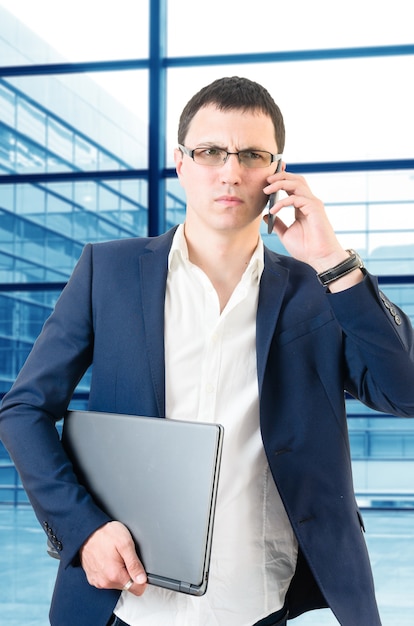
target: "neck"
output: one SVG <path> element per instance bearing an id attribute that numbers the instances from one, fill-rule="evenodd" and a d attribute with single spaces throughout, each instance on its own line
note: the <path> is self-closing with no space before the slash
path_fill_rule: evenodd
<path id="1" fill-rule="evenodd" d="M 240 280 L 258 244 L 258 232 L 252 232 L 250 236 L 246 238 L 246 233 L 231 236 L 227 233 L 211 232 L 198 237 L 188 228 L 186 222 L 184 230 L 189 254 L 190 261 L 202 269 L 213 285 L 219 297 L 221 311 L 223 310 Z"/>

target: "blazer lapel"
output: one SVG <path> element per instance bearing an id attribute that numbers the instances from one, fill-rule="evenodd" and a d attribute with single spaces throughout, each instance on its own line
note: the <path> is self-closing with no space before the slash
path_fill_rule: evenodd
<path id="1" fill-rule="evenodd" d="M 288 278 L 288 270 L 281 265 L 277 255 L 265 248 L 265 261 L 264 270 L 261 278 L 257 316 L 256 333 L 257 368 L 259 388 L 259 395 L 261 392 L 267 360 L 267 359 L 280 310 L 286 289 Z"/>
<path id="2" fill-rule="evenodd" d="M 139 258 L 140 266 L 142 311 L 146 336 L 147 356 L 151 372 L 158 409 L 160 416 L 165 417 L 165 369 L 164 346 L 164 309 L 168 263 L 168 256 L 175 230 L 174 229 L 161 236 L 150 240 L 146 248 L 147 252 Z"/>

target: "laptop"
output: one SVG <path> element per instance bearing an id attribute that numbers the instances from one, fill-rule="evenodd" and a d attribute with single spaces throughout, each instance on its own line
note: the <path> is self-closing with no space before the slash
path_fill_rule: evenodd
<path id="1" fill-rule="evenodd" d="M 172 590 L 198 596 L 203 595 L 207 589 L 214 517 L 224 428 L 217 424 L 75 410 L 69 411 L 64 421 L 62 439 L 80 480 L 88 489 L 99 506 L 114 519 L 123 522 L 129 529 L 136 543 L 137 552 L 146 570 L 149 583 Z"/>

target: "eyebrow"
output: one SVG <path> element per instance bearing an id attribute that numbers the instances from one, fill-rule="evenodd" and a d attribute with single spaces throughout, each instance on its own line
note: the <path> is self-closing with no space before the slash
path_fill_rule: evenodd
<path id="1" fill-rule="evenodd" d="M 224 146 L 219 143 L 213 142 L 209 142 L 205 141 L 207 142 L 203 142 L 198 145 L 193 149 L 199 149 L 205 147 L 212 147 L 223 150 L 228 151 L 227 147 L 222 147 Z M 274 153 L 269 150 L 267 150 L 263 148 L 259 148 L 250 146 L 243 148 L 237 150 L 237 152 L 252 151 L 262 152 L 266 152 L 272 154 Z"/>

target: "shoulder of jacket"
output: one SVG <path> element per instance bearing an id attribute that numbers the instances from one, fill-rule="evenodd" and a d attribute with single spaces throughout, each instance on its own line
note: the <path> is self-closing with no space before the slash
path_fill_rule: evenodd
<path id="1" fill-rule="evenodd" d="M 119 254 L 125 253 L 126 254 L 141 254 L 146 251 L 169 250 L 176 228 L 173 228 L 160 235 L 151 237 L 133 237 L 89 244 L 86 244 L 92 247 L 94 253 L 102 254 L 110 254 L 114 253 Z"/>

